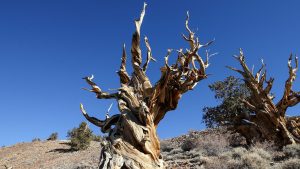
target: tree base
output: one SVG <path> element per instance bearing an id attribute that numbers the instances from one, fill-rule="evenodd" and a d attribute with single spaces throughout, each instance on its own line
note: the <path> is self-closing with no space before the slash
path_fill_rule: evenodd
<path id="1" fill-rule="evenodd" d="M 159 159 L 158 162 L 153 161 L 150 155 L 151 154 L 145 154 L 139 151 L 131 145 L 125 142 L 120 139 L 116 139 L 118 140 L 114 140 L 113 146 L 109 140 L 104 140 L 102 144 L 102 148 L 101 152 L 99 168 L 102 169 L 163 169 L 165 168 L 164 163 L 162 159 Z"/>

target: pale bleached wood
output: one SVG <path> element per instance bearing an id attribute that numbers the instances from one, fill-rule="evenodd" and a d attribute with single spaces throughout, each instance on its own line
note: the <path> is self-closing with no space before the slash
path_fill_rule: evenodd
<path id="1" fill-rule="evenodd" d="M 82 104 L 81 110 L 85 118 L 96 126 L 100 127 L 102 132 L 109 134 L 102 144 L 100 164 L 99 168 L 108 168 L 117 169 L 122 168 L 135 169 L 160 169 L 165 167 L 160 151 L 160 144 L 156 131 L 158 124 L 164 117 L 168 111 L 176 109 L 179 100 L 183 93 L 193 89 L 200 80 L 207 78 L 206 69 L 209 64 L 208 60 L 211 55 L 207 55 L 207 61 L 203 60 L 197 52 L 202 47 L 208 46 L 212 41 L 202 46 L 193 32 L 189 29 L 188 25 L 189 15 L 187 15 L 186 24 L 186 28 L 189 34 L 187 40 L 189 43 L 190 48 L 183 52 L 178 52 L 177 60 L 175 64 L 168 65 L 168 57 L 171 56 L 171 49 L 168 50 L 168 54 L 165 58 L 165 64 L 161 69 L 161 79 L 153 86 L 146 74 L 147 69 L 151 60 L 155 61 L 152 55 L 152 52 L 148 38 L 145 36 L 145 41 L 147 52 L 146 60 L 142 67 L 142 53 L 140 45 L 140 31 L 147 5 L 145 3 L 139 19 L 135 21 L 136 30 L 132 37 L 131 54 L 131 61 L 133 69 L 133 73 L 129 76 L 126 70 L 126 53 L 124 44 L 122 55 L 120 68 L 118 72 L 120 79 L 121 87 L 114 93 L 103 92 L 99 86 L 93 80 L 93 76 L 84 78 L 88 84 L 92 87 L 91 92 L 95 93 L 98 99 L 116 99 L 120 113 L 102 120 L 89 116 Z M 195 62 L 199 63 L 200 67 L 196 68 Z"/>
<path id="2" fill-rule="evenodd" d="M 298 60 L 296 56 L 295 61 L 295 68 L 292 67 L 292 54 L 290 57 L 288 63 L 289 72 L 289 76 L 286 82 L 285 87 L 284 93 L 282 99 L 275 105 L 273 101 L 274 96 L 270 93 L 273 85 L 274 78 L 270 78 L 267 82 L 266 77 L 266 67 L 262 60 L 262 66 L 255 75 L 249 69 L 245 61 L 245 57 L 243 52 L 240 48 L 240 54 L 235 57 L 239 62 L 242 67 L 242 70 L 230 67 L 228 68 L 241 74 L 242 75 L 247 86 L 251 92 L 251 96 L 246 100 L 241 100 L 249 109 L 255 113 L 255 114 L 248 117 L 251 117 L 247 119 L 243 118 L 239 119 L 241 123 L 236 123 L 235 130 L 239 132 L 243 135 L 248 139 L 248 144 L 255 140 L 266 140 L 273 141 L 277 144 L 283 146 L 281 145 L 293 144 L 299 142 L 299 136 L 292 133 L 298 130 L 296 129 L 291 130 L 291 128 L 287 126 L 288 122 L 285 113 L 288 107 L 294 106 L 300 102 L 300 97 L 299 93 L 292 91 L 292 85 L 296 77 L 296 72 L 298 69 Z M 247 120 L 252 123 L 245 124 L 243 120 Z"/>

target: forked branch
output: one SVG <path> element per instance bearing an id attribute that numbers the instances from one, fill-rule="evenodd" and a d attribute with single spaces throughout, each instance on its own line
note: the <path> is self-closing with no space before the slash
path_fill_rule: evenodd
<path id="1" fill-rule="evenodd" d="M 238 56 L 234 56 L 239 62 L 242 68 L 242 70 L 241 70 L 228 66 L 226 67 L 232 70 L 237 72 L 242 75 L 248 88 L 251 90 L 251 96 L 247 100 L 243 100 L 243 101 L 248 108 L 253 111 L 265 106 L 269 107 L 269 109 L 276 109 L 276 108 L 272 100 L 273 98 L 272 94 L 270 94 L 272 87 L 274 79 L 272 77 L 268 80 L 266 80 L 267 76 L 266 66 L 262 59 L 262 64 L 258 71 L 254 74 L 248 67 L 245 61 L 245 57 L 243 52 L 241 48 Z M 264 84 L 266 84 L 265 88 Z"/>
<path id="2" fill-rule="evenodd" d="M 106 117 L 106 119 L 104 120 L 100 120 L 94 117 L 90 117 L 84 108 L 82 104 L 80 104 L 80 109 L 85 118 L 90 122 L 95 125 L 101 128 L 101 131 L 104 133 L 106 133 L 110 131 L 112 125 L 115 125 L 118 121 L 120 117 L 120 114 L 117 114 L 110 117 Z"/>
<path id="3" fill-rule="evenodd" d="M 147 68 L 149 63 L 150 63 L 151 60 L 156 62 L 157 61 L 153 58 L 152 53 L 152 51 L 147 37 L 145 37 L 144 40 L 146 45 L 147 51 L 147 60 L 143 66 L 143 71 L 145 72 Z"/>
<path id="4" fill-rule="evenodd" d="M 292 89 L 293 82 L 295 81 L 296 77 L 296 73 L 298 70 L 298 57 L 295 57 L 294 62 L 295 60 L 295 67 L 292 66 L 293 55 L 291 54 L 288 61 L 289 76 L 285 83 L 285 87 L 284 92 L 282 99 L 278 102 L 277 107 L 279 109 L 280 113 L 284 114 L 287 108 L 295 105 L 299 103 L 300 101 L 300 93 L 298 92 L 294 92 Z"/>
<path id="5" fill-rule="evenodd" d="M 203 45 L 199 43 L 199 39 L 195 37 L 195 33 L 189 28 L 189 14 L 187 11 L 187 15 L 185 23 L 185 27 L 189 35 L 182 35 L 184 40 L 186 40 L 189 44 L 189 48 L 184 53 L 182 49 L 177 50 L 178 55 L 175 64 L 169 64 L 168 61 L 172 51 L 171 49 L 168 49 L 167 54 L 165 57 L 165 66 L 161 68 L 162 74 L 160 80 L 156 84 L 154 88 L 154 92 L 151 99 L 150 105 L 150 109 L 153 110 L 154 116 L 154 123 L 158 124 L 160 120 L 164 117 L 165 113 L 170 110 L 174 110 L 177 106 L 177 104 L 182 94 L 194 88 L 200 80 L 207 78 L 206 70 L 209 65 L 209 58 L 217 53 L 212 54 L 206 53 L 206 58 L 205 62 L 199 54 L 198 55 L 198 50 L 203 47 L 209 46 L 214 40 L 209 42 Z M 198 63 L 200 67 L 198 69 L 195 64 Z"/>

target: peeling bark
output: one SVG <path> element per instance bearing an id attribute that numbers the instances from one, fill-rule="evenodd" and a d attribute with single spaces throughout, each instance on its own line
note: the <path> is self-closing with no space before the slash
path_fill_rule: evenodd
<path id="1" fill-rule="evenodd" d="M 296 77 L 296 72 L 298 69 L 298 59 L 299 58 L 295 57 L 295 67 L 292 66 L 293 55 L 291 54 L 288 61 L 289 76 L 285 84 L 285 88 L 283 96 L 280 101 L 276 105 L 273 101 L 274 96 L 270 92 L 272 88 L 273 84 L 274 78 L 270 78 L 269 80 L 266 80 L 267 73 L 266 69 L 266 65 L 262 62 L 262 66 L 255 75 L 249 69 L 245 62 L 245 58 L 244 54 L 241 49 L 239 56 L 234 56 L 239 62 L 243 69 L 242 71 L 232 67 L 228 67 L 228 68 L 237 72 L 242 75 L 247 86 L 251 90 L 251 95 L 247 100 L 242 100 L 245 104 L 254 114 L 243 117 L 239 116 L 237 121 L 239 121 L 235 126 L 235 130 L 240 133 L 246 137 L 249 143 L 256 140 L 268 140 L 273 141 L 277 144 L 281 146 L 289 144 L 299 143 L 300 138 L 299 135 L 299 119 L 294 119 L 292 120 L 287 118 L 285 114 L 288 107 L 294 106 L 300 102 L 300 93 L 292 91 L 292 85 Z"/>
<path id="2" fill-rule="evenodd" d="M 99 86 L 93 80 L 93 76 L 84 78 L 91 87 L 90 91 L 96 94 L 97 99 L 116 99 L 120 113 L 102 120 L 89 116 L 81 104 L 81 110 L 86 119 L 100 128 L 103 133 L 108 133 L 108 136 L 103 143 L 103 147 L 101 153 L 100 168 L 108 168 L 117 169 L 121 168 L 140 169 L 156 169 L 165 168 L 163 160 L 160 151 L 160 145 L 156 130 L 159 123 L 168 111 L 176 109 L 179 100 L 184 93 L 193 89 L 200 80 L 207 78 L 206 69 L 209 65 L 208 59 L 211 55 L 207 54 L 207 60 L 204 62 L 198 53 L 199 48 L 210 45 L 212 41 L 202 46 L 188 26 L 189 16 L 187 13 L 186 26 L 189 36 L 183 36 L 191 47 L 184 52 L 179 49 L 176 64 L 168 65 L 168 58 L 171 54 L 172 50 L 168 50 L 167 56 L 165 58 L 165 64 L 161 69 L 161 79 L 153 86 L 146 74 L 150 61 L 156 61 L 153 57 L 149 41 L 147 37 L 144 38 L 147 50 L 147 57 L 146 62 L 142 66 L 142 54 L 140 46 L 140 31 L 145 13 L 146 3 L 141 13 L 140 18 L 135 21 L 136 30 L 132 37 L 131 54 L 132 56 L 131 61 L 133 69 L 133 73 L 130 77 L 126 70 L 126 60 L 127 58 L 124 44 L 120 70 L 117 72 L 120 78 L 121 86 L 116 93 L 103 92 Z M 199 63 L 200 67 L 196 69 L 195 62 Z"/>

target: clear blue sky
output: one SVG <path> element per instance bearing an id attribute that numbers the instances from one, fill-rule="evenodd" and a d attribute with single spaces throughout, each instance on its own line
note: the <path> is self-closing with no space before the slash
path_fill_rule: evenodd
<path id="1" fill-rule="evenodd" d="M 133 20 L 138 17 L 142 8 L 143 1 L 101 1 L 91 0 L 87 1 L 47 0 L 12 0 L 8 1 L 0 1 L 0 107 L 0 134 L 0 146 L 12 144 L 23 141 L 27 142 L 36 137 L 45 139 L 53 132 L 58 132 L 61 139 L 64 139 L 68 130 L 78 125 L 81 121 L 85 121 L 79 110 L 79 103 L 83 103 L 90 114 L 103 118 L 107 108 L 112 101 L 108 100 L 97 100 L 93 94 L 82 90 L 81 87 L 88 87 L 81 78 L 87 75 L 94 74 L 96 82 L 105 90 L 119 87 L 118 77 L 115 72 L 119 67 L 122 43 L 126 43 L 128 54 L 134 27 Z M 287 75 L 287 59 L 290 52 L 300 54 L 300 11 L 300 1 L 289 1 L 218 0 L 200 1 L 148 1 L 148 6 L 142 29 L 142 36 L 147 35 L 158 63 L 151 63 L 148 73 L 153 83 L 160 77 L 159 67 L 163 65 L 163 59 L 167 48 L 184 48 L 188 45 L 181 39 L 181 33 L 185 32 L 184 25 L 187 9 L 191 16 L 190 25 L 196 32 L 202 43 L 214 38 L 216 42 L 210 47 L 212 51 L 220 54 L 212 58 L 208 73 L 213 74 L 206 80 L 202 81 L 194 90 L 183 96 L 176 111 L 169 112 L 158 128 L 158 133 L 161 138 L 168 138 L 183 134 L 190 130 L 203 129 L 202 118 L 202 107 L 216 105 L 213 95 L 206 86 L 217 80 L 221 80 L 230 75 L 238 75 L 224 67 L 230 65 L 238 67 L 237 63 L 231 56 L 238 53 L 238 48 L 243 48 L 249 65 L 255 64 L 259 66 L 261 57 L 267 63 L 268 73 L 275 77 L 274 92 L 278 100 L 281 96 Z M 299 115 L 299 106 L 289 109 L 288 115 Z M 300 82 L 299 78 L 293 88 L 299 90 Z M 118 108 L 114 106 L 111 113 L 118 113 Z M 100 133 L 97 128 L 92 127 L 95 133 Z"/>

